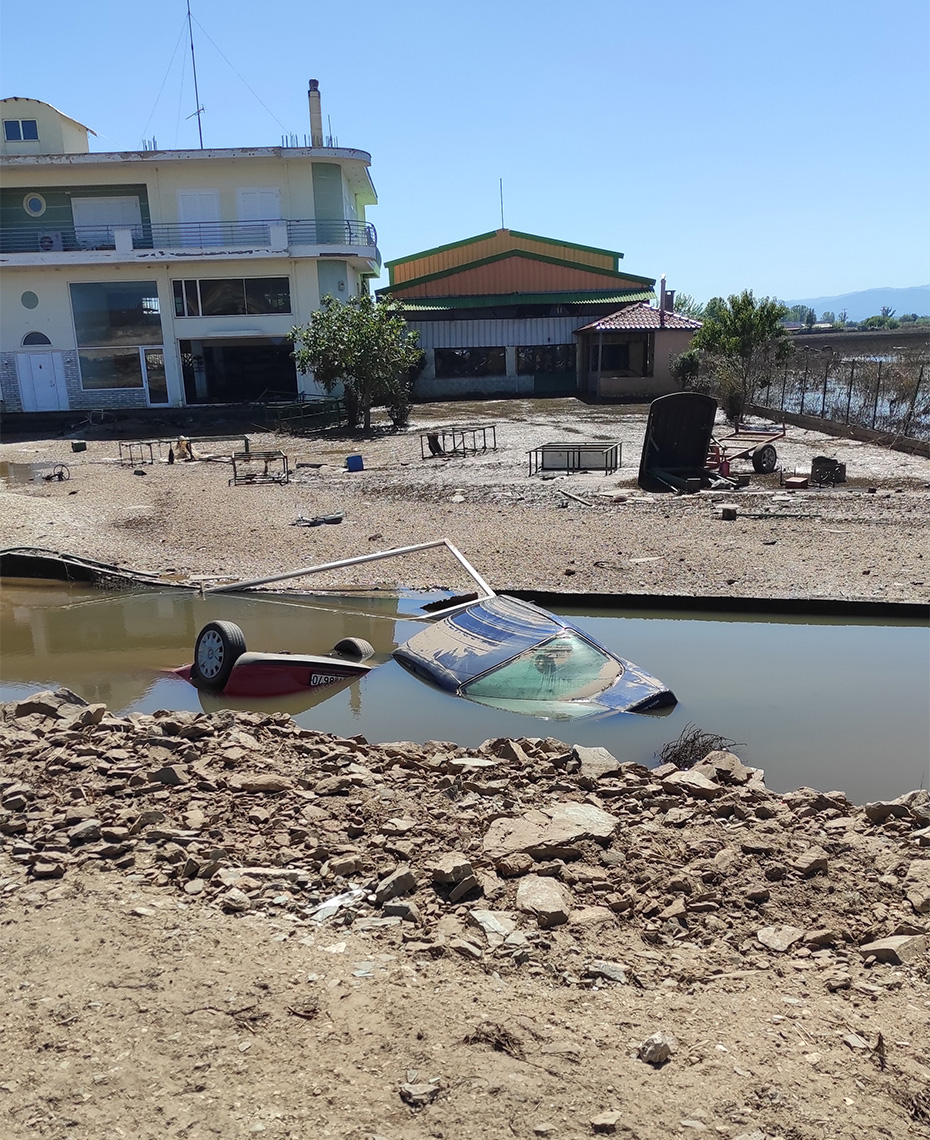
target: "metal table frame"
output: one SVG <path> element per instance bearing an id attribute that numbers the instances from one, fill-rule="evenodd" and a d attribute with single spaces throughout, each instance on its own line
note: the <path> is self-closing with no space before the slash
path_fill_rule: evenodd
<path id="1" fill-rule="evenodd" d="M 528 452 L 530 476 L 543 471 L 558 471 L 570 474 L 582 471 L 592 471 L 606 475 L 614 472 L 620 467 L 622 444 L 618 441 L 574 441 L 570 442 L 548 442 Z M 557 458 L 558 462 L 548 462 Z"/>

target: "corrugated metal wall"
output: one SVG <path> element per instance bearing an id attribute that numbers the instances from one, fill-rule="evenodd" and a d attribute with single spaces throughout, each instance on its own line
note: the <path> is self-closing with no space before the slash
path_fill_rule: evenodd
<path id="1" fill-rule="evenodd" d="M 615 289 L 642 287 L 642 283 L 591 272 L 583 266 L 565 267 L 516 255 L 499 261 L 471 268 L 466 267 L 451 275 L 408 287 L 396 287 L 395 296 L 402 298 L 406 296 L 420 298 L 468 295 L 475 296 L 523 293 Z"/>
<path id="2" fill-rule="evenodd" d="M 504 346 L 530 346 L 574 343 L 573 331 L 585 323 L 584 317 L 562 317 L 516 320 L 408 321 L 409 327 L 420 333 L 419 346 L 424 349 Z"/>
<path id="3" fill-rule="evenodd" d="M 514 234 L 507 230 L 500 230 L 484 241 L 466 243 L 421 258 L 417 258 L 392 267 L 392 280 L 394 284 L 440 272 L 484 258 L 517 249 L 527 250 L 551 258 L 557 258 L 584 266 L 590 266 L 615 271 L 617 267 L 616 258 L 609 255 L 576 248 L 570 245 L 545 241 L 537 241 Z"/>

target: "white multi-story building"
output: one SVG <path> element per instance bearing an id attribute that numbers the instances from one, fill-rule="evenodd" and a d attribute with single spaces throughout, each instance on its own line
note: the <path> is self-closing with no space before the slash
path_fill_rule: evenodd
<path id="1" fill-rule="evenodd" d="M 311 376 L 297 375 L 286 336 L 294 324 L 305 323 L 327 293 L 341 300 L 364 291 L 381 267 L 375 228 L 365 220 L 365 209 L 378 201 L 369 175 L 370 155 L 363 151 L 324 145 L 318 86 L 310 81 L 310 146 L 97 153 L 89 150 L 89 129 L 43 102 L 25 98 L 0 99 L 0 393 L 5 411 L 93 410 L 286 399 L 317 392 Z"/>

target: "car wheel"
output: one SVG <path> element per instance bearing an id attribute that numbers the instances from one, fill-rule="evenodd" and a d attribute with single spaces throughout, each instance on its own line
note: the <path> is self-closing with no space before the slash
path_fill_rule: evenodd
<path id="1" fill-rule="evenodd" d="M 220 690 L 224 687 L 237 660 L 246 650 L 246 641 L 242 630 L 237 624 L 225 621 L 214 621 L 207 624 L 200 630 L 195 645 L 192 678 L 213 689 Z"/>
<path id="2" fill-rule="evenodd" d="M 751 459 L 754 470 L 758 473 L 767 474 L 775 470 L 777 462 L 777 455 L 775 447 L 770 444 L 764 444 L 753 451 Z"/>
<path id="3" fill-rule="evenodd" d="M 362 662 L 374 654 L 374 647 L 368 642 L 361 638 L 347 637 L 340 640 L 332 649 L 333 654 Z"/>

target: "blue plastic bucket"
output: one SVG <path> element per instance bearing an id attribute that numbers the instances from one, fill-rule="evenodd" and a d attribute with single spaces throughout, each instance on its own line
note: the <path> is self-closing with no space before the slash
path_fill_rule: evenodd
<path id="1" fill-rule="evenodd" d="M 345 462 L 346 468 L 350 471 L 361 471 L 364 467 L 362 455 L 356 454 L 347 456 Z"/>

